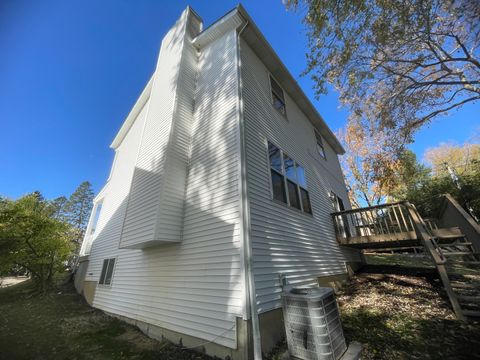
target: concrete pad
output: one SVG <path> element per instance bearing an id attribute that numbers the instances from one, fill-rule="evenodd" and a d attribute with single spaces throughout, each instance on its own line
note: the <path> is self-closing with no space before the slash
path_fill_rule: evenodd
<path id="1" fill-rule="evenodd" d="M 359 360 L 361 355 L 362 349 L 362 344 L 357 342 L 351 342 L 343 356 L 339 359 L 342 360 Z"/>
<path id="2" fill-rule="evenodd" d="M 357 342 L 351 342 L 348 347 L 346 351 L 343 355 L 339 360 L 360 360 L 361 357 L 361 353 L 363 349 L 362 344 Z M 280 359 L 283 360 L 292 360 L 297 359 L 292 357 L 291 357 L 288 351 L 288 350 L 286 351 L 280 355 Z"/>

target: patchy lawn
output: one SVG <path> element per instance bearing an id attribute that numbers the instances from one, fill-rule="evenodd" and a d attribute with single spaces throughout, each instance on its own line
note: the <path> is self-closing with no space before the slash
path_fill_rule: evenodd
<path id="1" fill-rule="evenodd" d="M 337 294 L 345 336 L 348 342 L 357 341 L 363 344 L 362 360 L 381 359 L 392 360 L 423 359 L 454 360 L 469 359 L 480 359 L 480 323 L 466 324 L 456 320 L 436 271 L 431 261 L 421 256 L 403 255 L 385 255 L 366 256 L 368 265 L 353 277 L 347 286 Z M 274 360 L 281 359 L 287 345 L 283 342 L 266 358 Z"/>
<path id="2" fill-rule="evenodd" d="M 85 302 L 74 290 L 71 284 L 60 286 L 58 290 L 41 296 L 33 291 L 31 281 L 0 289 L 0 359 L 16 359 L 67 359 L 72 360 L 89 359 L 160 359 L 205 360 L 211 358 L 192 351 L 182 349 L 168 342 L 159 342 L 147 337 L 136 328 L 106 315 L 102 312 L 89 307 Z"/>

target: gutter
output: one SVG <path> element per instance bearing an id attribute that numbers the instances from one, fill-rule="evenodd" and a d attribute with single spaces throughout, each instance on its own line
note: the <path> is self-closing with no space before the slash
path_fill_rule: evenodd
<path id="1" fill-rule="evenodd" d="M 250 238 L 251 229 L 250 224 L 250 220 L 249 203 L 247 191 L 247 175 L 246 152 L 244 123 L 243 100 L 242 67 L 240 45 L 240 36 L 249 24 L 249 21 L 242 17 L 246 23 L 237 34 L 237 54 L 238 98 L 239 129 L 240 137 L 240 181 L 241 203 L 242 230 L 243 246 L 243 262 L 245 287 L 246 291 L 246 305 L 245 310 L 246 320 L 250 317 L 252 325 L 253 349 L 253 355 L 255 360 L 262 360 L 260 331 L 258 314 L 256 304 L 255 290 L 252 259 L 252 252 Z"/>

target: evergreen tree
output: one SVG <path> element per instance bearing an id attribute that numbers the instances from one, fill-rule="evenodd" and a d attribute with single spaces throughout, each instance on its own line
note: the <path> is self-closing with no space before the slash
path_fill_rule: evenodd
<path id="1" fill-rule="evenodd" d="M 90 182 L 84 180 L 78 187 L 68 200 L 64 207 L 67 220 L 75 230 L 74 241 L 77 247 L 81 244 L 92 208 L 93 204 L 94 193 Z"/>
<path id="2" fill-rule="evenodd" d="M 53 217 L 62 220 L 66 218 L 65 206 L 66 206 L 68 199 L 64 196 L 60 196 L 50 201 L 50 207 L 52 214 Z"/>

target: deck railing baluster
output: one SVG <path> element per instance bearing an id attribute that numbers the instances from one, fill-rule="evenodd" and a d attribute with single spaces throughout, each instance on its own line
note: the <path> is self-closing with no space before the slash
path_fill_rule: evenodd
<path id="1" fill-rule="evenodd" d="M 381 208 L 383 209 L 380 209 L 381 213 L 381 216 L 384 223 L 385 224 L 386 232 L 385 234 L 390 234 L 389 225 L 387 221 L 386 220 L 385 208 Z"/>
<path id="2" fill-rule="evenodd" d="M 391 214 L 391 209 L 394 207 L 390 206 L 387 209 L 387 214 L 390 221 L 390 228 L 393 233 L 396 233 L 394 226 L 394 222 L 392 217 Z"/>
<path id="3" fill-rule="evenodd" d="M 414 243 L 417 240 L 414 233 L 414 226 L 405 202 L 394 203 L 374 206 L 365 208 L 353 209 L 332 213 L 333 220 L 338 241 L 343 244 L 358 244 L 359 247 L 374 243 L 379 244 L 394 241 L 397 245 L 399 241 L 406 240 Z"/>

